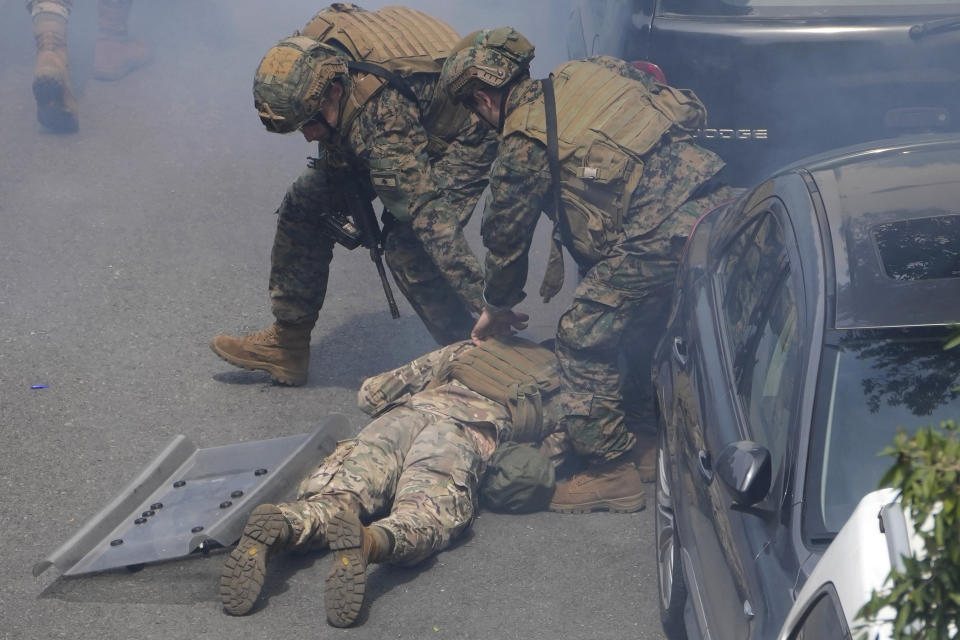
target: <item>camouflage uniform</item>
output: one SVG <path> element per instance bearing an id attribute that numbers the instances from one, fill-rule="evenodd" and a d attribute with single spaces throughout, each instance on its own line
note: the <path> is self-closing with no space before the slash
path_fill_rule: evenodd
<path id="1" fill-rule="evenodd" d="M 270 295 L 276 319 L 295 324 L 313 316 L 323 306 L 334 241 L 325 231 L 319 215 L 331 209 L 334 185 L 330 184 L 329 166 L 347 161 L 371 185 L 370 197 L 379 196 L 386 201 L 402 199 L 409 203 L 410 222 L 396 222 L 389 227 L 384 255 L 397 283 L 436 341 L 443 345 L 468 336 L 473 323 L 472 313 L 479 311 L 482 277 L 479 265 L 462 232 L 485 185 L 487 172 L 495 151 L 495 140 L 480 122 L 473 118 L 439 158 L 427 153 L 428 134 L 420 123 L 418 107 L 389 85 L 364 107 L 334 150 L 321 148 L 321 162 L 307 168 L 289 189 L 281 204 L 271 260 Z M 424 106 L 430 101 L 437 83 L 431 78 L 416 78 L 409 82 Z M 370 171 L 387 172 L 397 179 L 389 185 L 373 184 Z"/>
<path id="2" fill-rule="evenodd" d="M 58 11 L 63 11 L 68 18 L 73 5 L 73 0 L 25 0 L 25 4 L 27 11 L 33 15 L 35 12 L 39 12 L 43 10 L 43 5 L 57 5 L 54 7 L 48 7 L 47 10 Z"/>
<path id="3" fill-rule="evenodd" d="M 576 451 L 596 463 L 617 458 L 632 448 L 636 437 L 625 427 L 618 356 L 628 352 L 634 370 L 644 375 L 635 392 L 642 392 L 649 407 L 648 380 L 651 352 L 663 330 L 680 250 L 695 221 L 703 212 L 732 197 L 731 189 L 710 181 L 725 164 L 716 155 L 692 143 L 684 131 L 671 130 L 643 159 L 643 179 L 631 194 L 619 239 L 597 260 L 586 259 L 573 250 L 582 278 L 575 291 L 573 305 L 560 317 L 555 350 L 560 361 L 564 414 L 560 424 L 568 433 Z M 483 241 L 487 248 L 484 298 L 491 307 L 509 308 L 523 300 L 533 231 L 542 210 L 555 220 L 550 171 L 545 144 L 521 133 L 513 133 L 502 140 L 490 177 L 491 196 L 487 201 L 482 224 Z M 516 84 L 505 105 L 506 115 L 528 103 L 542 99 L 542 81 L 525 79 Z M 622 62 L 607 58 L 594 61 L 629 77 L 636 73 Z M 550 265 L 547 281 L 556 276 L 556 264 Z"/>
<path id="4" fill-rule="evenodd" d="M 273 248 L 269 291 L 276 320 L 295 325 L 312 319 L 323 305 L 334 241 L 324 229 L 319 215 L 332 209 L 339 179 L 330 170 L 343 167 L 360 174 L 361 182 L 369 186 L 369 198 L 377 197 L 398 216 L 385 215 L 385 257 L 395 281 L 439 344 L 447 344 L 466 337 L 481 306 L 482 272 L 462 233 L 485 185 L 488 168 L 495 154 L 496 138 L 475 116 L 465 120 L 460 130 L 438 145 L 421 122 L 421 115 L 429 111 L 437 86 L 436 74 L 415 73 L 405 78 L 419 102 L 415 104 L 389 83 L 361 107 L 358 115 L 349 119 L 346 130 L 337 131 L 334 140 L 321 144 L 320 160 L 305 171 L 289 189 L 278 211 L 279 219 Z M 305 34 L 318 33 L 317 26 L 340 17 L 375 18 L 357 7 L 335 7 L 320 12 L 305 28 Z"/>
<path id="5" fill-rule="evenodd" d="M 359 404 L 367 413 L 378 416 L 352 440 L 343 442 L 299 487 L 297 501 L 278 505 L 293 532 L 285 547 L 306 549 L 327 546 L 326 527 L 335 513 L 342 509 L 359 512 L 362 519 L 389 530 L 395 542 L 389 562 L 410 566 L 441 550 L 469 526 L 477 510 L 477 488 L 486 463 L 500 442 L 517 439 L 507 409 L 455 380 L 436 386 L 430 385 L 442 364 L 475 347 L 469 342 L 459 342 L 433 352 L 395 370 L 367 379 L 358 394 Z M 553 432 L 559 410 L 555 393 L 545 400 L 542 432 Z M 563 452 L 563 434 L 552 433 L 540 448 L 553 457 Z"/>

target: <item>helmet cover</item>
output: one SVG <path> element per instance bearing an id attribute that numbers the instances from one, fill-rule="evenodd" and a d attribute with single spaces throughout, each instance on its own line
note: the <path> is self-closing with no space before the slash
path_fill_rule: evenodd
<path id="1" fill-rule="evenodd" d="M 339 79 L 346 84 L 349 79 L 346 62 L 330 47 L 308 37 L 295 35 L 280 41 L 266 53 L 255 73 L 253 89 L 256 109 L 262 122 L 270 132 L 287 133 L 295 132 L 315 117 L 319 111 L 326 92 L 332 82 Z"/>
<path id="2" fill-rule="evenodd" d="M 521 34 L 509 26 L 490 30 L 483 30 L 472 33 L 455 46 L 453 52 L 447 59 L 441 72 L 440 83 L 455 101 L 461 102 L 470 97 L 474 89 L 492 88 L 499 89 L 529 72 L 529 66 L 534 56 L 534 46 Z"/>

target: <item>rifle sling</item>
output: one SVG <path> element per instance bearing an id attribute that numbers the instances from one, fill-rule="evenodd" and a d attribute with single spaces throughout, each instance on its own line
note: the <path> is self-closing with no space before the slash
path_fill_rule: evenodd
<path id="1" fill-rule="evenodd" d="M 561 198 L 561 171 L 558 148 L 558 133 L 556 103 L 553 84 L 553 73 L 547 78 L 541 81 L 544 97 L 547 140 L 547 155 L 551 176 L 555 221 L 559 228 L 562 240 L 568 247 L 572 245 L 569 223 L 563 212 L 563 206 Z"/>

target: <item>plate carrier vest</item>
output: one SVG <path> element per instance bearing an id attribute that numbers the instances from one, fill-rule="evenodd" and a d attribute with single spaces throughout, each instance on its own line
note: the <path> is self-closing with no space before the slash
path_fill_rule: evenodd
<path id="1" fill-rule="evenodd" d="M 438 19 L 416 10 L 398 6 L 385 7 L 376 11 L 368 11 L 349 3 L 335 3 L 316 14 L 302 30 L 301 34 L 333 47 L 355 61 L 378 66 L 387 73 L 382 75 L 362 70 L 353 70 L 353 86 L 344 106 L 341 122 L 341 130 L 347 130 L 365 104 L 379 93 L 390 82 L 389 75 L 397 75 L 402 79 L 415 74 L 439 75 L 444 61 L 460 38 L 453 28 Z M 469 117 L 469 111 L 452 103 L 444 91 L 435 90 L 432 101 L 420 119 L 430 137 L 429 152 L 432 156 L 440 155 Z"/>
<path id="2" fill-rule="evenodd" d="M 593 264 L 605 257 L 622 236 L 623 224 L 631 199 L 643 176 L 644 166 L 643 157 L 655 148 L 667 132 L 692 132 L 706 123 L 706 110 L 694 93 L 653 82 L 649 91 L 641 82 L 625 77 L 591 61 L 582 60 L 563 63 L 553 71 L 556 102 L 558 150 L 561 172 L 561 199 L 568 228 L 571 253 L 580 266 Z M 503 135 L 521 134 L 547 145 L 547 127 L 544 98 L 540 97 L 513 110 L 505 120 Z"/>
<path id="3" fill-rule="evenodd" d="M 556 391 L 560 386 L 559 365 L 553 352 L 531 341 L 515 337 L 500 337 L 486 340 L 440 365 L 437 374 L 427 388 L 431 388 L 456 380 L 473 391 L 507 407 L 514 428 L 510 440 L 517 442 L 537 442 L 547 434 L 543 432 L 543 397 Z"/>

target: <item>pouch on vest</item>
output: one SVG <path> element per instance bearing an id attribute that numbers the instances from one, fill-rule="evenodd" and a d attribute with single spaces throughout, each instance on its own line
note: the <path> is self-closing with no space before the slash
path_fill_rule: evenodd
<path id="1" fill-rule="evenodd" d="M 535 446 L 530 444 L 510 442 L 500 445 L 490 458 L 479 492 L 480 505 L 493 511 L 512 513 L 527 513 L 545 509 L 549 503 L 555 488 L 555 476 L 554 467 L 550 459 Z"/>

